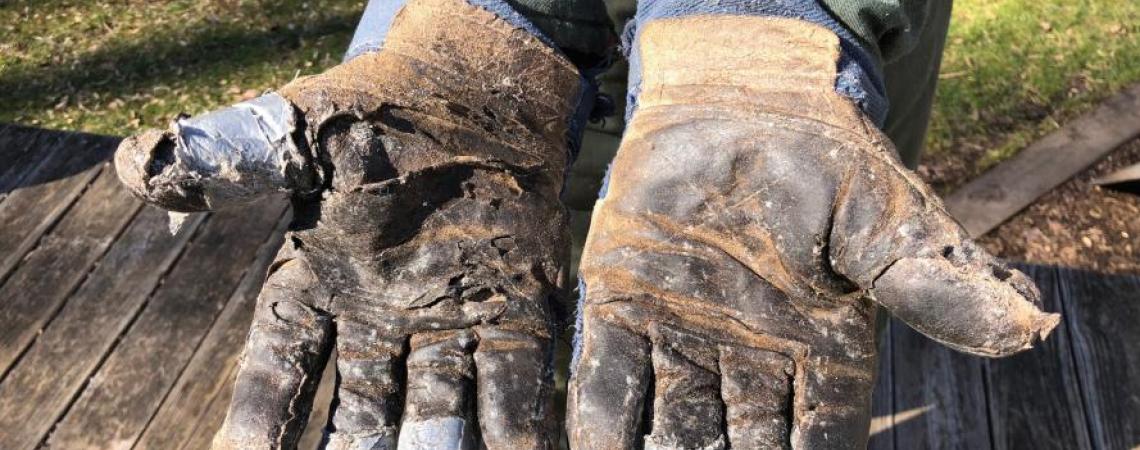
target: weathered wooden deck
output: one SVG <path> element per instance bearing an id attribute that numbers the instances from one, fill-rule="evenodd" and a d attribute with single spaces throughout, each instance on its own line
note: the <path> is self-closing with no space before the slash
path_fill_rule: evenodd
<path id="1" fill-rule="evenodd" d="M 206 448 L 228 405 L 229 387 L 264 271 L 280 242 L 288 214 L 283 202 L 268 201 L 243 210 L 192 216 L 176 237 L 169 234 L 165 215 L 134 200 L 120 187 L 107 161 L 118 139 L 0 124 L 0 450 L 35 448 Z M 1031 352 L 1009 359 L 994 361 L 954 354 L 895 322 L 889 326 L 876 393 L 872 449 L 968 448 L 1085 449 L 1135 449 L 1140 443 L 1140 277 L 1111 277 L 1063 269 L 1030 267 L 1046 295 L 1048 309 L 1064 312 L 1065 322 L 1048 342 Z M 305 442 L 312 447 L 317 427 L 311 426 Z"/>

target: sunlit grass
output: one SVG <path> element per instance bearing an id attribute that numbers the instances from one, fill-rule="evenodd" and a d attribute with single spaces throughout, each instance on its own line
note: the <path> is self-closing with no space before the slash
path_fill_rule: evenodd
<path id="1" fill-rule="evenodd" d="M 233 0 L 117 1 L 17 0 L 0 4 L 0 120 L 44 127 L 124 135 L 146 127 L 163 126 L 179 112 L 198 113 L 237 101 L 290 81 L 294 76 L 316 73 L 340 60 L 362 6 L 362 1 Z"/>
<path id="2" fill-rule="evenodd" d="M 219 107 L 283 84 L 299 74 L 314 74 L 338 62 L 365 0 L 302 1 L 296 0 L 0 0 L 0 121 L 122 135 L 150 126 L 163 126 L 178 112 L 196 113 Z M 969 164 L 976 171 L 1001 160 L 1130 83 L 1140 81 L 1140 2 L 1113 0 L 957 0 L 928 143 L 929 155 L 946 157 L 958 148 L 984 149 L 982 160 Z"/>
<path id="3" fill-rule="evenodd" d="M 963 146 L 984 147 L 984 156 L 976 167 L 978 171 L 1010 156 L 1034 140 L 1124 87 L 1140 80 L 1140 2 L 1112 0 L 956 0 L 927 149 L 932 154 L 954 151 Z"/>

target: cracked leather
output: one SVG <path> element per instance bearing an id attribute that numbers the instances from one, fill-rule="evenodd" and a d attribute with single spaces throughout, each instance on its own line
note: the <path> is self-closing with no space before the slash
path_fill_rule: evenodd
<path id="1" fill-rule="evenodd" d="M 293 82 L 278 91 L 296 110 L 295 147 L 302 155 L 278 187 L 293 193 L 294 223 L 264 286 L 238 376 L 228 416 L 214 443 L 215 448 L 293 448 L 306 421 L 318 377 L 334 347 L 337 352 L 337 383 L 327 449 L 476 448 L 550 449 L 552 340 L 556 330 L 556 298 L 563 295 L 568 249 L 567 216 L 559 197 L 568 160 L 568 123 L 576 105 L 580 78 L 570 62 L 526 32 L 460 0 L 412 0 L 398 13 L 381 51 L 361 55 L 322 74 Z M 162 178 L 180 162 L 162 158 L 163 147 L 173 145 L 169 133 L 153 132 L 125 143 L 117 159 L 124 182 L 147 200 L 171 209 L 202 209 L 220 206 L 199 201 L 202 188 L 242 184 L 242 172 Z M 200 183 L 210 176 L 230 177 L 224 182 Z"/>
<path id="2" fill-rule="evenodd" d="M 645 76 L 639 100 L 612 167 L 608 191 L 596 206 L 581 268 L 585 290 L 580 346 L 569 391 L 569 434 L 576 449 L 863 448 L 866 443 L 876 355 L 874 327 L 877 302 L 922 333 L 962 351 L 996 357 L 1026 349 L 1054 327 L 1059 317 L 1039 311 L 1039 294 L 1032 282 L 976 247 L 942 207 L 938 198 L 900 163 L 889 142 L 854 106 L 833 91 L 839 40 L 828 30 L 796 20 L 750 17 L 700 16 L 649 22 L 638 39 Z"/>

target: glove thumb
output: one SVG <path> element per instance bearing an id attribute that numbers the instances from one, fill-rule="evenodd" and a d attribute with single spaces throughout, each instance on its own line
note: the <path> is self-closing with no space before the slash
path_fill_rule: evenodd
<path id="1" fill-rule="evenodd" d="M 923 334 L 952 348 L 971 354 L 994 357 L 1009 355 L 1032 347 L 1037 340 L 1044 339 L 1059 322 L 1061 316 L 1040 311 L 1040 293 L 1030 278 L 1016 270 L 1010 269 L 971 241 L 961 226 L 950 217 L 939 200 L 920 180 L 887 155 L 877 155 L 851 171 L 837 200 L 830 244 L 833 269 L 855 282 L 895 316 Z"/>

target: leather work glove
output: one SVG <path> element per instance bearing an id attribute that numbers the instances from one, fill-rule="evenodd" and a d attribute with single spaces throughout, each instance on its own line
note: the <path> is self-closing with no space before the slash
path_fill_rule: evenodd
<path id="1" fill-rule="evenodd" d="M 1022 351 L 1050 332 L 1060 317 L 1039 311 L 1039 293 L 1029 278 L 1005 266 L 974 244 L 928 188 L 900 163 L 888 139 L 835 87 L 840 46 L 833 31 L 808 22 L 784 18 L 706 15 L 655 20 L 641 26 L 634 51 L 639 52 L 642 76 L 639 98 L 610 171 L 608 189 L 596 205 L 581 267 L 585 293 L 569 395 L 568 427 L 573 449 L 586 449 L 863 448 L 867 439 L 871 391 L 876 367 L 875 322 L 877 304 L 922 333 L 960 351 L 994 358 Z"/>
<path id="2" fill-rule="evenodd" d="M 271 191 L 286 191 L 293 196 L 295 220 L 261 293 L 226 420 L 214 443 L 215 448 L 293 448 L 306 421 L 317 381 L 333 348 L 337 349 L 337 384 L 327 446 L 336 449 L 496 448 L 542 449 L 551 447 L 552 338 L 557 331 L 552 308 L 565 283 L 568 254 L 567 215 L 558 198 L 568 160 L 568 128 L 582 89 L 578 72 L 568 60 L 530 34 L 488 11 L 459 0 L 412 0 L 397 13 L 380 51 L 360 55 L 322 74 L 298 80 L 260 99 L 194 119 L 180 119 L 172 131 L 152 131 L 125 141 L 115 156 L 121 179 L 139 196 L 170 211 L 203 211 L 254 200 Z"/>

